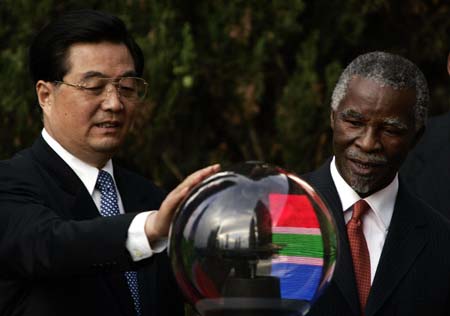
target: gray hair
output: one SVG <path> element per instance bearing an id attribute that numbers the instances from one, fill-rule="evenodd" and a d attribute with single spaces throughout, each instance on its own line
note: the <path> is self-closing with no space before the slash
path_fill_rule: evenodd
<path id="1" fill-rule="evenodd" d="M 354 76 L 359 76 L 363 78 L 374 80 L 382 86 L 389 86 L 396 90 L 412 88 L 416 91 L 416 101 L 414 109 L 415 113 L 415 129 L 418 130 L 425 125 L 429 102 L 429 95 L 427 83 L 425 77 L 418 67 L 410 61 L 400 56 L 384 52 L 371 52 L 359 56 L 348 65 L 341 75 L 333 91 L 331 106 L 333 110 L 337 109 L 342 100 L 346 95 L 349 83 Z"/>

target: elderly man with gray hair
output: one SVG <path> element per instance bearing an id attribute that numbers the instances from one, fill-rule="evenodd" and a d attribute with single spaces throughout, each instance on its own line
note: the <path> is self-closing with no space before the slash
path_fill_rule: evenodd
<path id="1" fill-rule="evenodd" d="M 422 73 L 415 65 L 405 58 L 385 52 L 372 52 L 358 57 L 348 65 L 340 77 L 332 97 L 330 121 L 333 132 L 333 142 L 334 156 L 317 170 L 302 176 L 319 192 L 329 205 L 337 225 L 339 234 L 339 252 L 334 279 L 324 294 L 316 302 L 308 315 L 344 316 L 421 315 L 450 315 L 450 256 L 446 255 L 450 246 L 450 223 L 426 204 L 408 192 L 404 185 L 398 178 L 398 171 L 408 152 L 412 149 L 423 133 L 429 99 L 426 81 Z"/>

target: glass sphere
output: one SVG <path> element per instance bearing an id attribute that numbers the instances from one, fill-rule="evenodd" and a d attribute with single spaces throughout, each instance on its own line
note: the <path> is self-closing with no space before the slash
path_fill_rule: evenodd
<path id="1" fill-rule="evenodd" d="M 232 167 L 211 176 L 192 189 L 175 214 L 169 236 L 169 255 L 176 279 L 182 291 L 188 300 L 201 315 L 213 316 L 220 315 L 304 315 L 329 283 L 335 267 L 337 246 L 337 229 L 327 206 L 311 186 L 294 174 L 275 166 L 260 162 L 247 162 Z"/>

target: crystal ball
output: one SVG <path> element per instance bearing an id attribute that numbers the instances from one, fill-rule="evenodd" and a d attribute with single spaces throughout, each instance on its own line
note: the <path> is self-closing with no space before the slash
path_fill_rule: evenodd
<path id="1" fill-rule="evenodd" d="M 210 316 L 225 315 L 304 315 L 330 282 L 335 267 L 337 251 L 337 229 L 328 207 L 311 186 L 295 174 L 264 162 L 247 162 L 235 165 L 211 176 L 192 189 L 179 207 L 173 219 L 169 235 L 169 256 L 177 282 L 189 303 L 202 315 Z"/>

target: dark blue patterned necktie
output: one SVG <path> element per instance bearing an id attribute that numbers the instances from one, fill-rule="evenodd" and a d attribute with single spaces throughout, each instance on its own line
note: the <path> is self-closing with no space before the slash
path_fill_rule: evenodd
<path id="1" fill-rule="evenodd" d="M 114 216 L 120 214 L 117 195 L 113 181 L 111 176 L 107 171 L 100 170 L 96 184 L 96 188 L 100 191 L 101 195 L 100 212 L 102 216 Z M 125 275 L 133 300 L 136 313 L 139 316 L 141 315 L 141 307 L 140 303 L 138 285 L 137 276 L 137 272 L 133 271 L 126 271 Z"/>

